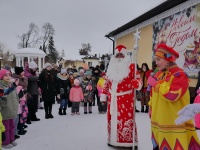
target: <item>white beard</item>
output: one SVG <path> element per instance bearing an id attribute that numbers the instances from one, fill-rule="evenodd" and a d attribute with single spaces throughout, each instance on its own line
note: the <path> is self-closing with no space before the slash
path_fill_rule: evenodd
<path id="1" fill-rule="evenodd" d="M 127 77 L 130 71 L 129 67 L 131 63 L 131 60 L 129 56 L 127 55 L 126 54 L 124 58 L 117 58 L 113 55 L 110 60 L 106 75 L 107 75 L 107 78 L 111 81 L 118 82 L 118 83 L 122 81 L 123 79 Z"/>

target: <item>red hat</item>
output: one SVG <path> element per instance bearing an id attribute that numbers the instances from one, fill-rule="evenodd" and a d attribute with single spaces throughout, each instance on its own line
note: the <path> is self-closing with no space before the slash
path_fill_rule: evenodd
<path id="1" fill-rule="evenodd" d="M 9 73 L 11 72 L 6 69 L 1 69 L 0 72 L 0 80 L 2 80 L 3 76 L 6 74 L 11 74 Z"/>
<path id="2" fill-rule="evenodd" d="M 162 58 L 170 62 L 175 62 L 176 59 L 180 57 L 179 56 L 178 52 L 176 52 L 173 48 L 168 46 L 165 44 L 159 44 L 157 47 L 155 54 L 155 56 L 157 56 Z"/>
<path id="3" fill-rule="evenodd" d="M 107 73 L 103 72 L 101 74 L 102 78 L 104 76 L 106 76 L 106 74 Z"/>
<path id="4" fill-rule="evenodd" d="M 115 49 L 116 53 L 123 53 L 126 49 L 127 48 L 123 45 L 119 45 L 115 48 L 116 50 Z"/>

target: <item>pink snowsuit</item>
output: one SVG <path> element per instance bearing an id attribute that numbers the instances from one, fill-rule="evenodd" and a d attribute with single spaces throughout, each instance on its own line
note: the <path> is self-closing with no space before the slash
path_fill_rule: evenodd
<path id="1" fill-rule="evenodd" d="M 194 122 L 195 120 L 195 126 L 198 128 L 200 128 L 200 114 L 196 114 L 198 115 L 195 115 Z M 198 94 L 195 98 L 194 103 L 200 103 L 200 89 L 198 89 L 197 92 Z"/>

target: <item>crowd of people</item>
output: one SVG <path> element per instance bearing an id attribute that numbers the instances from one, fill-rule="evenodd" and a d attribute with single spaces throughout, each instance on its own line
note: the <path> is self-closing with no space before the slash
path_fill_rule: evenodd
<path id="1" fill-rule="evenodd" d="M 53 104 L 57 101 L 60 105 L 58 112 L 59 115 L 67 115 L 66 109 L 71 108 L 71 116 L 80 115 L 80 105 L 83 106 L 84 114 L 92 114 L 92 107 L 98 105 L 99 114 L 103 114 L 107 112 L 108 145 L 119 147 L 131 147 L 138 148 L 138 136 L 135 118 L 135 112 L 139 112 L 134 105 L 136 100 L 141 101 L 141 113 L 148 113 L 151 121 L 151 127 L 153 150 L 187 149 L 196 150 L 200 150 L 199 139 L 193 121 L 191 120 L 194 115 L 200 112 L 199 105 L 190 105 L 189 82 L 187 75 L 183 70 L 176 65 L 176 60 L 180 55 L 171 47 L 164 44 L 159 44 L 156 49 L 151 71 L 146 63 L 142 64 L 141 68 L 132 62 L 127 54 L 125 46 L 121 45 L 117 46 L 115 53 L 111 58 L 106 73 L 101 70 L 98 65 L 94 68 L 87 69 L 81 68 L 59 68 L 57 65 L 48 63 L 44 64 L 43 69 L 39 74 L 37 64 L 33 61 L 28 64 L 26 63 L 24 68 L 16 66 L 13 74 L 10 70 L 10 66 L 6 65 L 0 71 L 0 130 L 2 134 L 0 134 L 0 145 L 7 150 L 17 145 L 16 139 L 21 135 L 25 135 L 27 131 L 27 124 L 31 124 L 32 121 L 41 121 L 37 116 L 38 108 L 42 108 L 39 104 L 43 101 L 45 119 L 50 119 L 54 118 L 52 111 Z M 198 117 L 194 120 L 198 128 Z M 194 101 L 198 103 L 198 97 Z M 135 97 L 135 90 L 138 90 Z M 198 96 L 200 95 L 200 91 L 198 91 Z"/>
<path id="2" fill-rule="evenodd" d="M 37 116 L 37 112 L 39 108 L 44 110 L 45 119 L 50 119 L 54 118 L 52 111 L 53 104 L 57 101 L 60 105 L 58 112 L 59 115 L 67 115 L 66 109 L 71 107 L 71 116 L 76 115 L 80 115 L 79 109 L 81 104 L 84 110 L 84 114 L 92 114 L 92 106 L 98 105 L 99 114 L 104 114 L 106 111 L 106 102 L 100 102 L 100 96 L 101 90 L 103 86 L 105 77 L 105 72 L 101 71 L 98 65 L 95 68 L 91 67 L 87 70 L 83 68 L 76 69 L 75 67 L 71 68 L 60 68 L 55 64 L 45 63 L 42 70 L 39 74 L 37 63 L 32 60 L 29 64 L 25 62 L 25 68 L 16 66 L 12 73 L 10 66 L 6 64 L 3 69 L 0 70 L 0 105 L 1 109 L 0 122 L 0 130 L 2 134 L 0 136 L 0 144 L 3 148 L 7 149 L 11 149 L 12 147 L 17 146 L 17 142 L 15 140 L 26 134 L 28 125 L 29 125 L 34 121 L 41 121 Z M 41 106 L 41 102 L 43 102 L 43 106 Z"/>

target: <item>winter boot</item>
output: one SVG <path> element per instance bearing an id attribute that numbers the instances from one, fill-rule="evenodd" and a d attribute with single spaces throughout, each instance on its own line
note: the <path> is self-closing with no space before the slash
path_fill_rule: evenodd
<path id="1" fill-rule="evenodd" d="M 92 111 L 92 106 L 89 106 L 89 112 L 91 115 Z"/>
<path id="2" fill-rule="evenodd" d="M 148 113 L 149 109 L 148 105 L 147 107 L 146 105 L 145 113 Z"/>
<path id="3" fill-rule="evenodd" d="M 66 108 L 64 108 L 63 111 L 63 115 L 64 115 L 68 114 L 66 112 Z"/>
<path id="4" fill-rule="evenodd" d="M 10 149 L 14 147 L 12 144 L 7 144 L 9 145 L 2 145 L 2 148 L 6 149 Z"/>
<path id="5" fill-rule="evenodd" d="M 17 142 L 13 141 L 11 144 L 14 146 L 17 146 Z"/>
<path id="6" fill-rule="evenodd" d="M 49 116 L 47 112 L 45 115 L 45 119 L 49 119 Z"/>
<path id="7" fill-rule="evenodd" d="M 141 107 L 141 111 L 143 114 L 144 110 L 144 106 Z"/>
<path id="8" fill-rule="evenodd" d="M 63 109 L 59 108 L 59 112 L 58 113 L 59 115 L 63 115 L 62 110 Z"/>
<path id="9" fill-rule="evenodd" d="M 51 118 L 51 119 L 55 117 L 50 113 L 49 114 L 49 118 Z"/>
<path id="10" fill-rule="evenodd" d="M 140 112 L 136 107 L 135 108 L 135 112 Z"/>
<path id="11" fill-rule="evenodd" d="M 87 106 L 84 106 L 84 114 L 87 114 Z"/>

